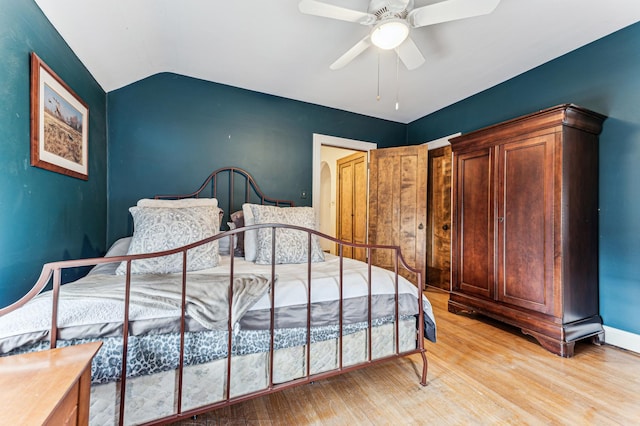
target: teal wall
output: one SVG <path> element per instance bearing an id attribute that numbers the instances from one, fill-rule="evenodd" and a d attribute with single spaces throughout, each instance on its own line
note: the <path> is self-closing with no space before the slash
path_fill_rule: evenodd
<path id="1" fill-rule="evenodd" d="M 90 257 L 103 253 L 105 248 L 106 224 L 106 95 L 32 0 L 0 0 L 0 306 L 6 306 L 25 294 L 36 281 L 43 263 L 71 258 Z M 30 166 L 30 106 L 29 95 L 30 51 L 34 51 L 89 105 L 89 181 L 84 181 Z M 72 272 L 66 279 L 73 279 Z"/>
<path id="2" fill-rule="evenodd" d="M 601 138 L 600 173 L 600 309 L 606 325 L 640 334 L 640 221 L 640 167 L 640 42 L 640 24 L 631 26 L 497 86 L 406 125 L 167 73 L 156 75 L 106 95 L 32 1 L 0 0 L 0 189 L 0 307 L 15 300 L 34 284 L 43 262 L 100 255 L 113 240 L 132 232 L 127 208 L 140 197 L 193 190 L 212 169 L 228 164 L 251 170 L 268 195 L 292 199 L 301 206 L 311 203 L 312 133 L 317 133 L 376 142 L 382 147 L 419 143 L 460 131 L 465 132 L 561 103 L 572 102 L 608 115 Z M 29 53 L 33 50 L 89 104 L 89 178 L 87 182 L 29 166 Z M 300 191 L 307 191 L 310 198 L 300 199 Z M 109 147 L 107 158 L 107 128 Z"/>
<path id="3" fill-rule="evenodd" d="M 266 194 L 273 197 L 292 200 L 298 205 L 309 205 L 311 201 L 312 175 L 312 134 L 318 133 L 378 143 L 379 148 L 406 144 L 406 125 L 306 103 L 163 72 L 108 94 L 109 172 L 109 241 L 131 233 L 132 229 L 128 208 L 140 198 L 163 194 L 187 193 L 196 189 L 213 170 L 223 166 L 236 166 L 250 171 Z M 303 190 L 309 194 L 305 200 L 299 197 Z"/>
<path id="4" fill-rule="evenodd" d="M 408 124 L 408 140 L 412 145 L 461 131 L 466 132 L 540 109 L 563 103 L 573 103 L 607 115 L 600 141 L 600 262 L 600 309 L 605 325 L 640 335 L 640 105 L 640 24 L 635 24 L 490 89 Z"/>

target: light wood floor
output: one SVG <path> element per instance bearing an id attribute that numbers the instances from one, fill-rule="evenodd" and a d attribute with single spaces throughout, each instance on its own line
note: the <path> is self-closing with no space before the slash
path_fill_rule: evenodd
<path id="1" fill-rule="evenodd" d="M 426 291 L 433 305 L 438 329 L 438 343 L 427 343 L 429 365 L 428 386 L 419 386 L 420 356 L 412 356 L 371 367 L 201 415 L 195 420 L 182 421 L 180 425 L 419 425 L 427 424 L 448 425 L 544 424 L 555 425 L 640 425 L 640 355 L 607 345 L 597 346 L 587 343 L 577 343 L 574 358 L 564 359 L 547 352 L 532 339 L 511 328 L 481 317 L 449 314 L 446 307 L 448 295 L 433 291 Z"/>

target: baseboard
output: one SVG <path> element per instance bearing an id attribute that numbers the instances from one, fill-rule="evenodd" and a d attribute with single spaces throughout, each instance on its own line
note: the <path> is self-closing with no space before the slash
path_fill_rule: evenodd
<path id="1" fill-rule="evenodd" d="M 614 328 L 605 325 L 603 326 L 605 333 L 605 343 L 638 353 L 640 353 L 640 335 Z"/>

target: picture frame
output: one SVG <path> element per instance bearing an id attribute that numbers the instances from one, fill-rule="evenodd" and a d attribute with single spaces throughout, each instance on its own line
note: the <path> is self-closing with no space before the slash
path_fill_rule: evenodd
<path id="1" fill-rule="evenodd" d="M 32 51 L 31 56 L 30 94 L 31 112 L 31 165 L 80 179 L 88 180 L 88 119 L 89 109 L 87 104 L 48 66 Z"/>

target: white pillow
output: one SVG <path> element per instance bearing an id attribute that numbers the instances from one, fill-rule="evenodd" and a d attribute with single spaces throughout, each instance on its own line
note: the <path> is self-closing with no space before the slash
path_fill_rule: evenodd
<path id="1" fill-rule="evenodd" d="M 219 244 L 219 254 L 222 255 L 230 255 L 230 242 L 231 236 L 227 237 L 223 237 L 218 240 L 217 240 Z M 234 242 L 234 250 L 237 246 L 237 234 L 233 236 Z"/>
<path id="2" fill-rule="evenodd" d="M 257 249 L 258 239 L 257 230 L 244 231 L 244 255 L 246 261 L 255 262 L 257 254 Z M 244 220 L 244 225 L 247 226 L 255 224 L 253 212 L 251 206 L 260 206 L 256 204 L 245 203 L 242 207 Z"/>
<path id="3" fill-rule="evenodd" d="M 278 223 L 301 226 L 306 228 L 315 229 L 315 217 L 314 210 L 310 207 L 280 207 L 256 205 L 250 205 L 255 224 L 270 223 Z M 280 264 L 305 263 L 308 261 L 308 242 L 309 234 L 303 231 L 279 228 L 276 230 L 275 263 Z M 255 264 L 272 264 L 272 228 L 262 228 L 257 230 L 257 250 Z M 311 235 L 311 262 L 324 262 L 324 254 L 320 246 L 317 235 Z"/>
<path id="4" fill-rule="evenodd" d="M 109 249 L 105 255 L 105 257 L 112 257 L 121 256 L 126 254 L 131 243 L 132 237 L 124 237 L 115 241 Z"/>
<path id="5" fill-rule="evenodd" d="M 131 241 L 132 237 L 125 237 L 119 239 L 113 243 L 106 253 L 104 257 L 114 257 L 126 255 Z M 88 275 L 101 274 L 114 275 L 119 264 L 120 263 L 104 263 L 95 266 L 89 271 Z"/>
<path id="6" fill-rule="evenodd" d="M 170 200 L 166 199 L 140 199 L 137 203 L 137 207 L 154 207 L 173 208 L 194 207 L 207 206 L 218 207 L 218 200 L 215 198 L 185 198 L 183 199 Z"/>
<path id="7" fill-rule="evenodd" d="M 218 207 L 210 206 L 174 207 L 133 207 L 129 209 L 134 221 L 134 232 L 127 254 L 138 254 L 164 251 L 190 244 L 215 235 L 219 229 Z M 131 265 L 132 273 L 174 273 L 182 271 L 182 253 L 133 261 Z M 190 250 L 187 254 L 187 272 L 215 267 L 219 264 L 218 241 L 214 241 Z M 122 262 L 116 270 L 116 274 L 126 274 L 126 262 Z"/>

